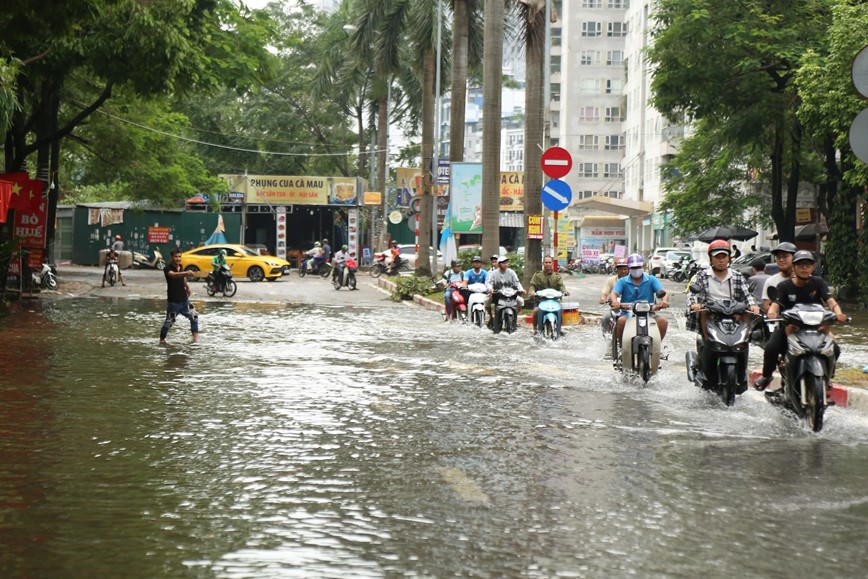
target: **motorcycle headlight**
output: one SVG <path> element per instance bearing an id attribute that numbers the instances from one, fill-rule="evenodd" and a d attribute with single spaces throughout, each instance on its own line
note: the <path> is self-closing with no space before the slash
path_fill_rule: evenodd
<path id="1" fill-rule="evenodd" d="M 636 302 L 633 307 L 633 310 L 637 313 L 646 313 L 651 311 L 651 304 L 648 302 Z"/>

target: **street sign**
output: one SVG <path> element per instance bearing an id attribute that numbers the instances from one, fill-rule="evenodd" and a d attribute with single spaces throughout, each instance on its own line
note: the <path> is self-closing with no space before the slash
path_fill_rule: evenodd
<path id="1" fill-rule="evenodd" d="M 545 174 L 553 179 L 558 179 L 567 175 L 572 167 L 572 159 L 570 153 L 565 149 L 561 147 L 551 147 L 542 153 L 540 162 L 542 170 Z"/>
<path id="2" fill-rule="evenodd" d="M 849 142 L 854 155 L 864 163 L 868 163 L 868 108 L 861 111 L 855 118 L 849 130 Z"/>
<path id="3" fill-rule="evenodd" d="M 553 179 L 548 182 L 542 187 L 541 196 L 543 205 L 548 209 L 552 211 L 562 211 L 569 206 L 572 198 L 572 194 L 571 189 L 567 183 L 558 179 Z"/>

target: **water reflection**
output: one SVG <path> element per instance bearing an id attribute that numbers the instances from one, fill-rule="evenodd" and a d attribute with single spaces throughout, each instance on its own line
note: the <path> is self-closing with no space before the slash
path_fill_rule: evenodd
<path id="1" fill-rule="evenodd" d="M 201 304 L 202 344 L 188 345 L 189 335 L 176 327 L 166 348 L 156 345 L 163 312 L 161 303 L 84 300 L 57 303 L 23 321 L 4 319 L 0 340 L 3 464 L 0 479 L 2 569 L 18 576 L 309 576 L 458 575 L 510 576 L 693 575 L 713 568 L 717 574 L 847 576 L 863 575 L 868 499 L 863 483 L 868 470 L 868 423 L 858 415 L 830 408 L 825 432 L 815 436 L 752 393 L 728 410 L 687 383 L 680 360 L 693 337 L 674 330 L 667 339 L 672 358 L 648 388 L 620 379 L 602 359 L 604 344 L 596 328 L 573 328 L 564 340 L 540 347 L 525 333 L 496 337 L 469 327 L 445 327 L 435 315 L 398 304 L 375 309 Z M 25 338 L 29 353 L 45 361 L 28 371 L 15 351 Z M 799 555 L 790 545 L 811 544 Z"/>

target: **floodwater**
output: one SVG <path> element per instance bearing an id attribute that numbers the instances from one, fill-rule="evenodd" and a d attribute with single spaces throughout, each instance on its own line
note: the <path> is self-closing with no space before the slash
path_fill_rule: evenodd
<path id="1" fill-rule="evenodd" d="M 202 343 L 189 346 L 189 326 L 184 319 L 171 331 L 168 347 L 156 345 L 164 302 L 68 299 L 0 320 L 0 573 L 5 577 L 376 577 L 387 576 L 570 577 L 670 576 L 865 577 L 868 564 L 868 419 L 851 411 L 830 407 L 823 432 L 815 435 L 752 392 L 728 409 L 686 382 L 682 359 L 693 339 L 673 323 L 667 341 L 671 359 L 647 388 L 616 375 L 602 357 L 605 348 L 597 327 L 572 328 L 558 344 L 536 344 L 525 331 L 509 336 L 442 324 L 437 314 L 389 302 L 378 308 L 322 308 L 301 306 L 201 303 Z M 845 356 L 855 357 L 866 350 L 844 344 Z"/>

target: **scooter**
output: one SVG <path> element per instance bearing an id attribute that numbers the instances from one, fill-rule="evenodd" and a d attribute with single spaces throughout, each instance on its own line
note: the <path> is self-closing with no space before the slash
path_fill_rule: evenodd
<path id="1" fill-rule="evenodd" d="M 495 318 L 493 326 L 494 333 L 497 334 L 504 330 L 508 333 L 512 333 L 516 331 L 517 327 L 517 321 L 518 303 L 517 296 L 518 292 L 515 288 L 505 287 L 495 291 L 495 293 L 500 295 L 495 311 Z"/>
<path id="2" fill-rule="evenodd" d="M 538 304 L 537 325 L 537 331 L 539 336 L 550 339 L 554 341 L 558 340 L 561 334 L 562 318 L 562 307 L 561 300 L 564 294 L 560 291 L 552 288 L 546 288 L 535 293 L 542 299 Z"/>
<path id="3" fill-rule="evenodd" d="M 388 252 L 381 252 L 374 255 L 375 259 L 369 272 L 372 277 L 377 278 L 386 273 L 389 275 L 394 275 L 391 265 L 391 261 L 388 257 Z M 406 259 L 402 259 L 398 266 L 398 273 L 403 272 L 407 272 L 408 273 L 412 271 L 410 267 L 409 263 Z"/>
<path id="4" fill-rule="evenodd" d="M 336 273 L 332 281 L 335 290 L 339 290 L 343 287 L 347 287 L 351 290 L 355 290 L 357 284 L 355 275 L 358 269 L 356 263 L 352 258 L 348 258 L 343 265 L 339 265 Z"/>
<path id="5" fill-rule="evenodd" d="M 782 388 L 779 395 L 767 393 L 766 397 L 772 404 L 780 404 L 805 420 L 813 432 L 820 432 L 823 428 L 825 408 L 830 404 L 827 396 L 831 378 L 834 374 L 836 365 L 835 342 L 831 335 L 820 331 L 820 327 L 836 323 L 837 319 L 834 313 L 818 304 L 796 304 L 793 308 L 782 312 L 780 320 L 767 320 L 773 322 L 796 326 L 796 331 L 787 336 L 787 350 L 778 367 L 782 380 Z M 769 288 L 769 297 L 774 300 L 777 293 L 777 288 Z"/>
<path id="6" fill-rule="evenodd" d="M 220 270 L 219 279 L 213 272 L 209 273 L 206 279 L 206 290 L 209 296 L 214 296 L 217 292 L 222 292 L 225 297 L 231 297 L 235 295 L 237 291 L 237 285 L 232 278 L 231 267 L 227 264 L 222 264 Z"/>
<path id="7" fill-rule="evenodd" d="M 747 307 L 744 303 L 727 300 L 712 300 L 703 308 L 708 314 L 706 329 L 708 340 L 704 341 L 700 334 L 696 339 L 696 351 L 687 351 L 686 358 L 688 379 L 700 388 L 716 392 L 726 406 L 733 406 L 736 396 L 747 391 L 747 366 L 751 325 L 741 317 L 747 314 Z"/>
<path id="8" fill-rule="evenodd" d="M 447 287 L 447 289 L 451 288 L 452 290 L 450 297 L 451 304 L 450 305 L 451 312 L 450 321 L 460 320 L 462 322 L 467 322 L 467 305 L 461 292 L 461 285 L 457 282 L 452 282 Z"/>
<path id="9" fill-rule="evenodd" d="M 311 275 L 318 275 L 323 278 L 327 278 L 332 272 L 332 266 L 327 262 L 316 262 L 313 258 L 309 258 L 303 261 L 302 267 L 297 270 L 300 277 L 310 274 Z"/>
<path id="10" fill-rule="evenodd" d="M 475 283 L 469 285 L 467 289 L 470 293 L 467 304 L 467 307 L 470 313 L 470 322 L 480 328 L 486 324 L 486 316 L 485 303 L 487 292 L 487 288 L 485 284 L 481 283 Z"/>
<path id="11" fill-rule="evenodd" d="M 119 278 L 119 268 L 117 260 L 112 260 L 108 262 L 108 267 L 106 275 L 106 278 L 110 286 L 114 286 L 117 282 Z"/>
<path id="12" fill-rule="evenodd" d="M 614 368 L 622 372 L 628 372 L 640 376 L 645 386 L 659 368 L 661 346 L 661 339 L 656 320 L 650 315 L 655 304 L 645 301 L 638 301 L 631 304 L 621 303 L 622 310 L 633 312 L 625 324 L 620 347 L 618 343 L 617 332 L 612 333 L 612 356 Z M 656 297 L 661 298 L 666 295 L 665 289 L 657 292 Z"/>
<path id="13" fill-rule="evenodd" d="M 149 260 L 146 255 L 138 252 L 132 252 L 133 267 L 141 269 L 142 268 L 164 270 L 166 265 L 165 261 L 159 249 L 160 248 L 155 248 L 153 258 Z"/>
<path id="14" fill-rule="evenodd" d="M 32 282 L 33 286 L 45 289 L 56 290 L 58 286 L 56 275 L 56 266 L 43 263 L 42 262 L 40 270 L 32 269 L 31 274 Z"/>

